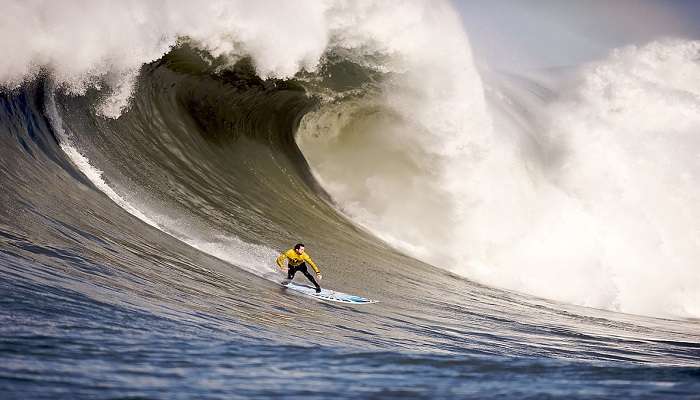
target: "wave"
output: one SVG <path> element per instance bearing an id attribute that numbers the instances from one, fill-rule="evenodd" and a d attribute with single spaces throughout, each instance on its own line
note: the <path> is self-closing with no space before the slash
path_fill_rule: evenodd
<path id="1" fill-rule="evenodd" d="M 416 120 L 416 105 L 399 106 L 380 95 L 333 101 L 330 105 L 303 117 L 298 140 L 315 174 L 346 214 L 405 252 L 477 281 L 575 304 L 648 315 L 697 317 L 700 276 L 693 270 L 697 247 L 698 193 L 693 184 L 700 170 L 692 155 L 697 152 L 692 133 L 697 127 L 697 42 L 669 41 L 620 49 L 605 60 L 555 74 L 546 79 L 536 75 L 529 78 L 494 72 L 484 73 L 493 129 L 481 129 L 478 134 L 465 124 L 455 124 L 470 142 L 449 145 L 453 152 L 430 151 L 433 144 L 442 142 L 443 131 Z M 462 91 L 477 91 L 481 88 L 463 84 Z M 472 116 L 473 110 L 458 110 L 465 116 Z M 445 123 L 445 118 L 434 117 L 434 124 Z M 394 86 L 383 90 L 396 94 Z"/>
<path id="2" fill-rule="evenodd" d="M 91 182 L 132 215 L 186 243 L 253 272 L 268 271 L 272 254 L 301 235 L 326 244 L 336 254 L 355 253 L 360 246 L 383 257 L 393 252 L 383 242 L 425 262 L 482 283 L 568 303 L 644 315 L 682 317 L 700 317 L 700 274 L 692 267 L 698 251 L 697 165 L 694 131 L 698 124 L 697 42 L 669 41 L 618 50 L 605 60 L 577 68 L 557 81 L 477 69 L 466 35 L 449 4 L 405 3 L 403 7 L 374 3 L 308 3 L 279 6 L 216 2 L 203 7 L 178 4 L 162 14 L 160 5 L 131 3 L 111 9 L 88 4 L 90 20 L 61 31 L 63 19 L 76 14 L 78 6 L 14 6 L 13 15 L 44 15 L 36 24 L 3 26 L 4 35 L 31 38 L 0 70 L 2 82 L 9 87 L 26 87 L 28 80 L 48 78 L 58 89 L 48 114 L 65 154 Z M 71 39 L 80 36 L 94 37 L 99 46 L 70 50 Z M 47 48 L 44 34 L 55 39 Z"/>

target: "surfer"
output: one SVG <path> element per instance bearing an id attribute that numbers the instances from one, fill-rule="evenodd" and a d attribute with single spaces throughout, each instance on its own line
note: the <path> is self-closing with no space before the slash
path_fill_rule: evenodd
<path id="1" fill-rule="evenodd" d="M 303 243 L 298 243 L 292 248 L 282 253 L 277 257 L 276 262 L 283 271 L 287 268 L 287 283 L 293 279 L 296 272 L 302 272 L 306 277 L 315 287 L 317 293 L 321 293 L 321 288 L 315 279 L 309 272 L 306 264 L 308 263 L 315 272 L 317 278 L 321 281 L 322 277 L 319 269 L 306 252 L 305 254 L 305 247 Z M 288 267 L 284 267 L 284 260 L 288 258 Z"/>

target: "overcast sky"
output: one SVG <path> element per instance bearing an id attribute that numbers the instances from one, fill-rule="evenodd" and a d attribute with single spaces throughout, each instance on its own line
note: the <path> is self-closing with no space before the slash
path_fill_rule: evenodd
<path id="1" fill-rule="evenodd" d="M 643 44 L 662 37 L 700 38 L 700 1 L 690 0 L 533 0 L 495 0 L 487 1 L 465 0 L 453 0 L 463 19 L 465 28 L 472 44 L 477 62 L 484 63 L 496 68 L 514 70 L 555 66 L 569 66 L 604 57 L 612 48 L 633 44 Z"/>

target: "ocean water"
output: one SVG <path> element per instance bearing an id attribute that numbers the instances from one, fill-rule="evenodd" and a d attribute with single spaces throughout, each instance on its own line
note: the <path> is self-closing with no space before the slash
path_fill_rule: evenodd
<path id="1" fill-rule="evenodd" d="M 698 398 L 700 391 L 700 275 L 695 265 L 698 253 L 698 144 L 700 76 L 697 42 L 669 39 L 613 50 L 607 58 L 576 67 L 510 74 L 478 67 L 457 14 L 449 3 L 359 3 L 242 4 L 216 1 L 204 6 L 140 3 L 76 5 L 10 4 L 8 16 L 40 16 L 0 27 L 5 38 L 31 37 L 21 47 L 0 42 L 0 50 L 15 54 L 0 66 L 0 288 L 0 394 L 6 399 L 337 398 Z M 276 255 L 300 240 L 323 271 L 322 286 L 378 300 L 377 304 L 354 306 L 324 302 L 285 290 L 271 276 Z M 99 47 L 74 39 L 88 33 L 101 40 Z"/>

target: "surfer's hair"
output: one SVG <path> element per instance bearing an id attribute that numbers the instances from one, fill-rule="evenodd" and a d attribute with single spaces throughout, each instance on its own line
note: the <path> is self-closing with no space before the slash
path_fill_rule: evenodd
<path id="1" fill-rule="evenodd" d="M 306 246 L 302 243 L 298 243 L 294 246 L 294 250 L 298 250 L 302 247 L 304 247 Z"/>

